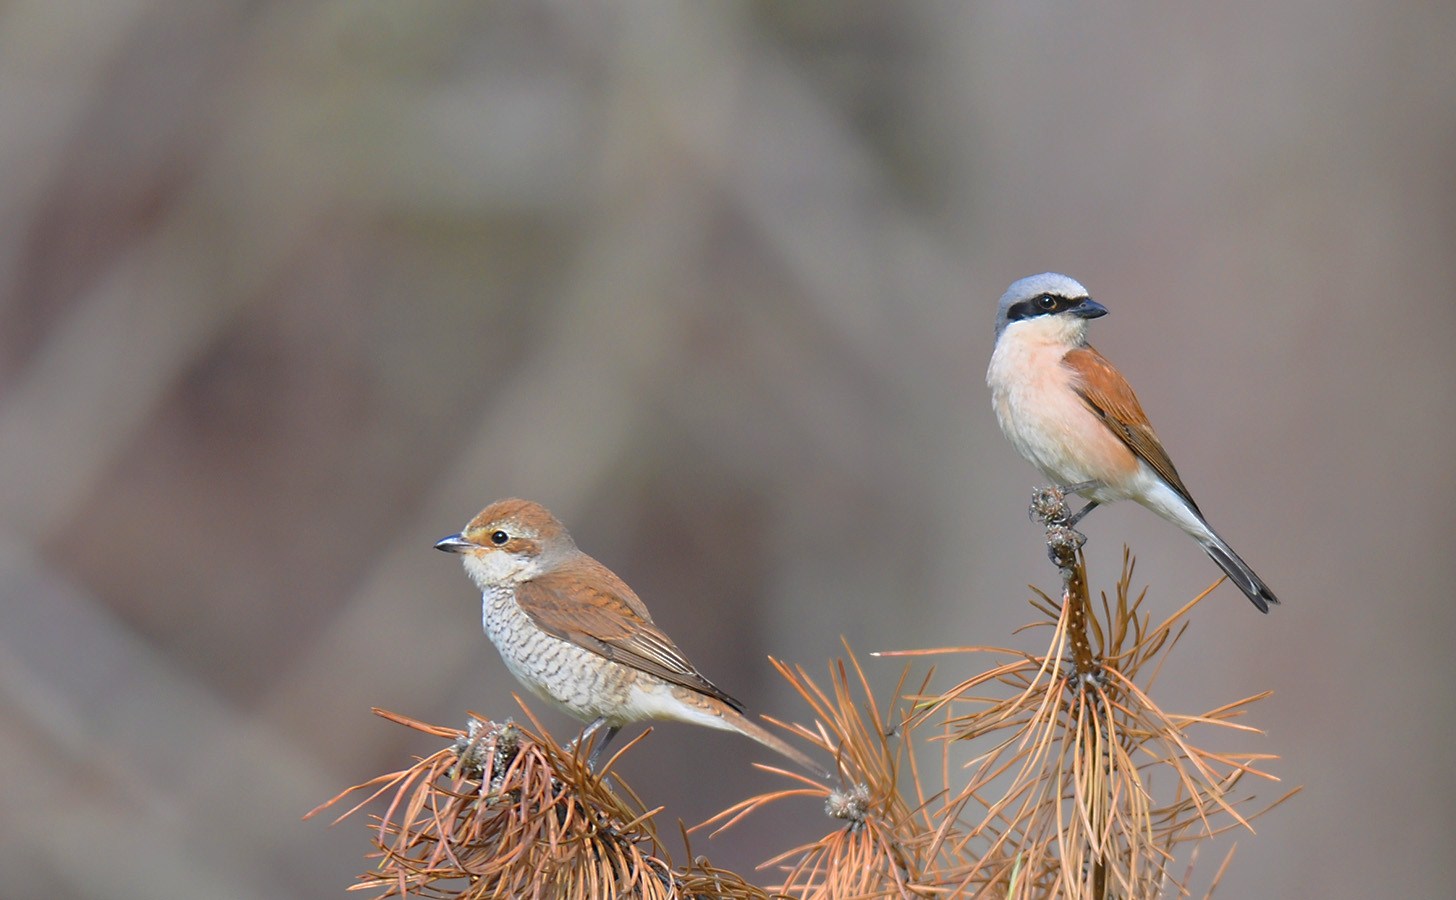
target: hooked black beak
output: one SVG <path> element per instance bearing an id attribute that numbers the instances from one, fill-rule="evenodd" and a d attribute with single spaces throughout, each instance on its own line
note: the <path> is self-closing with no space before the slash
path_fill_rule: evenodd
<path id="1" fill-rule="evenodd" d="M 1100 317 L 1105 315 L 1109 312 L 1105 307 L 1089 297 L 1083 299 L 1079 304 L 1070 311 L 1080 318 L 1089 319 Z"/>
<path id="2" fill-rule="evenodd" d="M 433 545 L 435 549 L 445 552 L 458 553 L 464 552 L 472 547 L 472 543 L 464 538 L 461 534 L 457 533 L 448 536 L 438 541 Z"/>

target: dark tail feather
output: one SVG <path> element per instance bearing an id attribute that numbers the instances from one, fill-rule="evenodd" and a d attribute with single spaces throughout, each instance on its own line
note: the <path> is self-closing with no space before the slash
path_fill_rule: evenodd
<path id="1" fill-rule="evenodd" d="M 1269 588 L 1247 564 L 1221 539 L 1214 535 L 1211 540 L 1201 541 L 1207 553 L 1261 612 L 1268 613 L 1270 605 L 1280 603 Z"/>

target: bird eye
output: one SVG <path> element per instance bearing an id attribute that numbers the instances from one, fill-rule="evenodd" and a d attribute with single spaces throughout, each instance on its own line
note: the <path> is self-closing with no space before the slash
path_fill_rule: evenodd
<path id="1" fill-rule="evenodd" d="M 489 536 L 492 543 L 499 546 L 508 542 L 510 538 L 506 532 L 501 530 L 496 530 Z"/>
<path id="2" fill-rule="evenodd" d="M 1056 308 L 1057 304 L 1057 299 L 1054 295 L 1044 294 L 1036 298 L 1037 305 L 1041 310 L 1050 311 Z"/>

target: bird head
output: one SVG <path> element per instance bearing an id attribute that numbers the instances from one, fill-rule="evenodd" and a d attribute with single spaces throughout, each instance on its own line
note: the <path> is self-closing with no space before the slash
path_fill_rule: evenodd
<path id="1" fill-rule="evenodd" d="M 575 551 L 575 544 L 560 522 L 540 504 L 525 500 L 507 499 L 490 504 L 469 522 L 462 532 L 448 536 L 433 544 L 436 549 L 461 555 L 465 570 L 482 590 L 527 580 L 541 573 L 561 556 Z"/>
<path id="2" fill-rule="evenodd" d="M 1084 345 L 1087 320 L 1105 315 L 1109 310 L 1090 298 L 1086 289 L 1072 278 L 1056 273 L 1048 272 L 1023 278 L 1011 284 L 1000 300 L 996 322 L 996 336 L 998 340 L 1010 329 L 1030 337 L 1034 335 L 1047 342 L 1075 346 Z"/>

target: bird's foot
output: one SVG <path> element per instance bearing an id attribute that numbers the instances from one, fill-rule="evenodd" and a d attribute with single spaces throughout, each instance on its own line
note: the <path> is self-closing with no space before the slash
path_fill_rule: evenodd
<path id="1" fill-rule="evenodd" d="M 595 772 L 597 763 L 601 755 L 609 743 L 613 740 L 620 730 L 621 726 L 613 725 L 607 727 L 607 731 L 593 749 L 587 761 L 589 771 Z M 606 720 L 602 717 L 598 717 L 586 726 L 578 737 L 571 744 L 569 749 L 575 752 L 577 748 L 586 744 L 596 732 L 606 724 Z"/>
<path id="2" fill-rule="evenodd" d="M 1089 481 L 1063 486 L 1055 485 L 1039 488 L 1034 491 L 1029 510 L 1029 516 L 1032 520 L 1050 527 L 1061 525 L 1072 527 L 1098 505 L 1098 501 L 1090 501 L 1079 511 L 1073 514 L 1067 500 L 1068 496 L 1100 486 L 1100 482 Z"/>
<path id="3" fill-rule="evenodd" d="M 1051 526 L 1067 521 L 1072 513 L 1066 501 L 1064 491 L 1055 485 L 1034 490 L 1028 513 L 1030 519 L 1041 524 Z"/>

